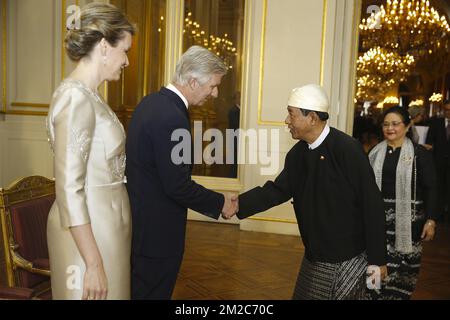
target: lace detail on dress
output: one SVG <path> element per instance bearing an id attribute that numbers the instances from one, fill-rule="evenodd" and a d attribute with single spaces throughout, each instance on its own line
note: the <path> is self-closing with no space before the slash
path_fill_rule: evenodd
<path id="1" fill-rule="evenodd" d="M 110 167 L 111 173 L 114 179 L 115 180 L 119 181 L 123 181 L 125 176 L 126 158 L 126 156 L 124 152 L 118 156 L 114 157 L 110 162 Z"/>
<path id="2" fill-rule="evenodd" d="M 94 98 L 94 100 L 100 103 L 104 103 L 103 99 L 95 92 L 91 89 L 78 80 L 66 78 L 61 84 L 59 88 L 55 91 L 54 96 L 54 97 L 58 95 L 60 91 L 64 90 L 67 88 L 73 88 L 73 87 L 81 89 L 88 93 L 90 96 Z"/>
<path id="3" fill-rule="evenodd" d="M 89 152 L 88 148 L 90 144 L 91 140 L 91 139 L 88 134 L 88 130 L 81 131 L 81 132 L 71 128 L 71 132 L 70 141 L 68 145 L 68 149 L 75 154 L 79 156 L 83 159 L 84 162 L 86 162 L 88 158 L 88 152 Z"/>
<path id="4" fill-rule="evenodd" d="M 59 93 L 60 91 L 65 90 L 65 89 L 70 87 L 74 87 L 82 89 L 87 92 L 90 96 L 94 98 L 95 101 L 103 105 L 108 113 L 111 117 L 114 122 L 120 126 L 125 137 L 125 131 L 122 124 L 115 113 L 98 93 L 94 91 L 82 83 L 81 81 L 67 78 L 61 84 L 57 90 L 55 91 L 54 96 L 55 98 Z"/>
<path id="5" fill-rule="evenodd" d="M 55 154 L 54 147 L 54 143 L 53 138 L 51 134 L 49 122 L 49 119 L 46 119 L 46 123 L 47 139 L 50 146 L 51 152 L 52 150 L 53 155 Z"/>

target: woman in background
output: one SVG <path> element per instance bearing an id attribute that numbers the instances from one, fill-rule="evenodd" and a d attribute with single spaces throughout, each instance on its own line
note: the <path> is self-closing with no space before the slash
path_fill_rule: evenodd
<path id="1" fill-rule="evenodd" d="M 369 154 L 369 159 L 374 171 L 377 184 L 383 195 L 385 207 L 387 242 L 387 258 L 388 276 L 382 284 L 380 290 L 368 290 L 368 294 L 371 299 L 410 299 L 416 285 L 419 273 L 422 251 L 422 241 L 429 241 L 434 239 L 437 213 L 436 208 L 436 176 L 431 154 L 423 147 L 414 143 L 406 135 L 412 124 L 407 110 L 398 106 L 389 109 L 384 113 L 382 127 L 385 140 L 375 146 Z"/>

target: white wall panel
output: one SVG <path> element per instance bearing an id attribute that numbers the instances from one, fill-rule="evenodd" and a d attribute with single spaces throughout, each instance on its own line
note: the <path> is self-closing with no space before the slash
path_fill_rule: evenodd
<path id="1" fill-rule="evenodd" d="M 53 157 L 47 139 L 44 118 L 40 117 L 7 116 L 7 124 L 3 126 L 3 133 L 1 139 L 1 170 L 3 174 L 2 178 L 0 186 L 5 187 L 15 180 L 19 178 L 31 175 L 41 175 L 49 178 L 53 178 Z"/>
<path id="2" fill-rule="evenodd" d="M 44 104 L 49 104 L 54 87 L 55 50 L 54 49 L 56 39 L 54 26 L 55 22 L 55 8 L 54 1 L 50 0 L 20 0 L 18 1 L 9 1 L 10 11 L 11 15 L 9 44 L 11 47 L 11 54 L 7 62 L 12 64 L 11 68 L 10 81 L 10 102 Z"/>
<path id="3" fill-rule="evenodd" d="M 275 121 L 284 122 L 286 114 L 286 105 L 291 89 L 310 83 L 320 83 L 320 78 L 323 11 L 324 1 L 296 0 L 267 0 L 265 33 L 263 37 L 265 45 L 263 67 L 264 76 L 262 85 L 261 120 L 266 121 Z"/>

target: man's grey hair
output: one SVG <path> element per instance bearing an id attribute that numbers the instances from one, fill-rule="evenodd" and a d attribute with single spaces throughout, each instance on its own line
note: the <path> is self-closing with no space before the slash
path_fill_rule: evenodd
<path id="1" fill-rule="evenodd" d="M 201 46 L 192 46 L 184 53 L 177 64 L 175 73 L 171 82 L 182 86 L 186 86 L 191 78 L 194 78 L 202 85 L 209 81 L 214 74 L 224 75 L 228 72 L 228 68 L 220 57 Z"/>

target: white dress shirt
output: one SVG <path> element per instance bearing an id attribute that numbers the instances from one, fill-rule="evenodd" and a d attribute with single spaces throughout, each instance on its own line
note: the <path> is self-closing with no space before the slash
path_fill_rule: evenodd
<path id="1" fill-rule="evenodd" d="M 312 144 L 308 144 L 310 150 L 313 150 L 320 146 L 326 138 L 330 132 L 330 127 L 327 125 L 326 125 L 321 134 Z"/>
<path id="2" fill-rule="evenodd" d="M 170 83 L 170 84 L 167 85 L 166 88 L 172 91 L 178 95 L 183 101 L 187 109 L 188 109 L 189 106 L 188 101 L 184 96 L 174 85 Z"/>

